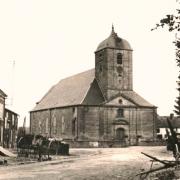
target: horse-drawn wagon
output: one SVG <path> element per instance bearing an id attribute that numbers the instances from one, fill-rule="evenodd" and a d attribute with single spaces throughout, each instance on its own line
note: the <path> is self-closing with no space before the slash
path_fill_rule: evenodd
<path id="1" fill-rule="evenodd" d="M 51 155 L 69 155 L 69 145 L 61 141 L 54 138 L 48 138 L 41 135 L 37 135 L 27 134 L 17 138 L 17 152 L 19 157 L 25 156 L 23 157 L 37 158 L 38 156 L 38 160 L 47 160 L 51 159 L 50 156 Z"/>

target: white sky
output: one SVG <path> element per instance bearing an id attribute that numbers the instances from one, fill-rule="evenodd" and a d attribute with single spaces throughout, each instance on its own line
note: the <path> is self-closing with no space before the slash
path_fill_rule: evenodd
<path id="1" fill-rule="evenodd" d="M 61 79 L 66 77 L 89 69 L 94 67 L 94 53 L 99 43 L 109 36 L 113 22 L 115 29 L 119 36 L 129 41 L 134 51 L 133 58 L 134 90 L 137 92 L 151 103 L 157 106 L 159 115 L 169 115 L 173 110 L 174 102 L 175 98 L 178 94 L 176 88 L 176 83 L 178 72 L 178 68 L 176 67 L 174 47 L 172 43 L 174 39 L 174 35 L 164 30 L 150 31 L 161 18 L 167 14 L 175 11 L 176 0 L 138 0 L 134 1 L 128 0 L 0 0 L 0 87 L 8 96 L 7 102 L 9 108 L 17 112 L 20 116 L 20 126 L 25 116 L 29 116 L 29 112 L 48 90 Z M 11 106 L 11 99 L 13 96 L 13 103 Z M 13 61 L 15 61 L 15 66 L 13 69 Z"/>

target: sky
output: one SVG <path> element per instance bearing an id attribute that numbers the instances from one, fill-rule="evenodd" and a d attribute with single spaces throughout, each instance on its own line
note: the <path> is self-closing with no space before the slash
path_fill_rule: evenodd
<path id="1" fill-rule="evenodd" d="M 134 1 L 128 0 L 32 0 L 0 0 L 0 87 L 8 96 L 6 100 L 6 107 L 16 112 L 20 115 L 19 122 L 19 126 L 21 126 L 26 116 L 28 126 L 29 118 L 29 111 L 33 109 L 35 105 L 53 85 L 63 78 L 94 68 L 95 64 L 94 53 L 99 43 L 105 39 L 110 35 L 112 24 L 114 25 L 115 31 L 119 36 L 128 41 L 133 49 L 133 86 L 134 90 L 151 103 L 158 107 L 158 115 L 168 115 L 173 112 L 175 99 L 178 95 L 176 82 L 178 74 L 178 70 L 175 60 L 175 52 L 173 42 L 175 37 L 173 33 L 169 33 L 166 29 L 151 30 L 159 20 L 167 14 L 173 13 L 177 7 L 176 0 L 138 0 Z"/>

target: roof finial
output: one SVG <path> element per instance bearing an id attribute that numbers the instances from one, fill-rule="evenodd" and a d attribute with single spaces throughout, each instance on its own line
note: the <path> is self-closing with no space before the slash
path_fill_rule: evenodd
<path id="1" fill-rule="evenodd" d="M 112 23 L 112 29 L 111 36 L 117 36 L 117 35 L 114 30 L 114 25 Z"/>
<path id="2" fill-rule="evenodd" d="M 112 33 L 114 33 L 114 26 L 112 22 Z"/>

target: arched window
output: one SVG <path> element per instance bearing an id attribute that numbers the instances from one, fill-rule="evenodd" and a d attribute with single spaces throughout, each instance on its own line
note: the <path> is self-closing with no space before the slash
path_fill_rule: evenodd
<path id="1" fill-rule="evenodd" d="M 117 56 L 117 64 L 122 64 L 122 53 L 118 53 Z"/>
<path id="2" fill-rule="evenodd" d="M 75 136 L 75 131 L 76 127 L 75 129 L 76 122 L 76 119 L 75 117 L 72 121 L 72 135 Z"/>
<path id="3" fill-rule="evenodd" d="M 46 128 L 45 132 L 48 133 L 49 126 L 48 122 L 49 124 L 49 120 L 50 119 L 46 118 L 46 120 L 45 124 L 46 122 L 45 126 L 46 124 L 45 128 Z"/>
<path id="4" fill-rule="evenodd" d="M 61 121 L 62 133 L 65 133 L 65 123 L 64 116 L 62 116 Z"/>
<path id="5" fill-rule="evenodd" d="M 57 132 L 57 124 L 56 117 L 54 117 L 53 120 L 53 133 L 56 134 Z"/>
<path id="6" fill-rule="evenodd" d="M 39 132 L 41 135 L 42 131 L 42 124 L 40 120 L 39 122 Z"/>
<path id="7" fill-rule="evenodd" d="M 117 117 L 124 117 L 124 110 L 121 108 L 120 107 L 117 111 Z"/>

